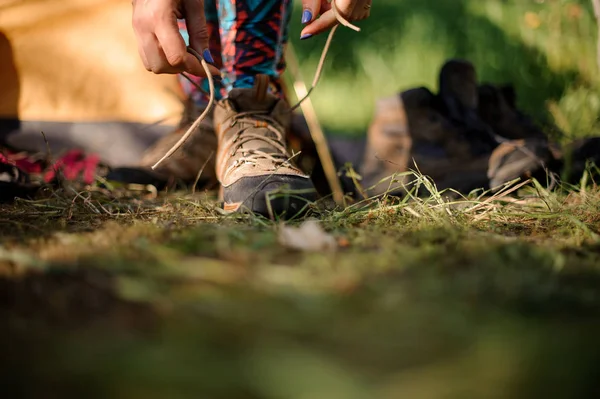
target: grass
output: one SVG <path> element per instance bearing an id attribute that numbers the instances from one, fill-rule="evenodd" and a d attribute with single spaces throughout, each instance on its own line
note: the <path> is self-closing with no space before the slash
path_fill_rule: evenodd
<path id="1" fill-rule="evenodd" d="M 401 201 L 390 198 L 366 201 L 334 209 L 324 200 L 310 211 L 340 247 L 335 252 L 298 252 L 281 245 L 279 236 L 284 224 L 260 218 L 222 215 L 214 193 L 157 193 L 149 187 L 74 188 L 49 189 L 37 200 L 0 206 L 0 313 L 2 341 L 2 392 L 10 397 L 185 398 L 345 399 L 352 398 L 595 398 L 600 391 L 598 370 L 600 322 L 600 190 L 589 172 L 578 186 L 562 186 L 551 192 L 534 181 L 506 187 L 495 194 L 478 192 L 465 196 L 439 191 L 425 176 L 413 175 L 416 186 L 427 196 L 410 195 Z M 438 69 L 447 57 L 460 56 L 474 60 L 484 81 L 515 83 L 520 105 L 539 120 L 556 124 L 570 138 L 594 133 L 600 105 L 595 58 L 595 27 L 588 1 L 377 0 L 371 20 L 360 34 L 341 30 L 334 43 L 324 79 L 312 98 L 328 130 L 361 133 L 368 123 L 374 98 L 422 84 L 434 88 Z M 293 40 L 306 78 L 311 77 L 324 37 L 302 42 Z M 299 32 L 297 17 L 291 32 Z"/>
<path id="2" fill-rule="evenodd" d="M 597 31 L 590 0 L 551 0 L 543 1 L 521 0 L 423 0 L 419 1 L 397 0 L 380 0 L 372 7 L 372 17 L 361 24 L 362 33 L 341 29 L 333 43 L 322 81 L 312 97 L 321 120 L 330 132 L 363 135 L 372 116 L 375 99 L 394 94 L 402 90 L 422 86 L 437 90 L 438 71 L 445 60 L 454 57 L 465 58 L 473 62 L 478 69 L 480 80 L 498 84 L 511 83 L 516 87 L 519 106 L 540 121 L 557 125 L 570 138 L 597 135 L 600 101 L 596 45 Z M 317 37 L 304 41 L 298 41 L 300 11 L 298 6 L 292 19 L 291 40 L 301 61 L 303 77 L 310 82 L 326 37 Z"/>
<path id="3" fill-rule="evenodd" d="M 70 394 L 100 397 L 304 398 L 491 397 L 587 397 L 599 391 L 594 366 L 600 357 L 597 339 L 600 309 L 600 190 L 594 186 L 548 192 L 533 181 L 512 194 L 508 187 L 495 195 L 476 193 L 457 201 L 438 191 L 422 176 L 414 179 L 432 193 L 431 197 L 357 204 L 342 210 L 314 209 L 323 227 L 342 245 L 336 252 L 297 252 L 278 243 L 280 223 L 253 217 L 222 216 L 210 194 L 153 197 L 145 192 L 99 191 L 74 194 L 72 190 L 54 192 L 45 199 L 3 206 L 0 291 L 2 295 L 0 313 L 10 345 L 4 358 L 6 369 L 2 379 L 15 395 L 32 397 Z"/>

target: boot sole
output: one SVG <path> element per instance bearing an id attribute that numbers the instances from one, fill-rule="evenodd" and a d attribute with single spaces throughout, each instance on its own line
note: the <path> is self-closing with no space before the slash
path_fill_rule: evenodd
<path id="1" fill-rule="evenodd" d="M 240 212 L 257 214 L 267 217 L 289 219 L 302 216 L 308 209 L 308 205 L 317 200 L 317 193 L 310 179 L 301 176 L 274 176 L 268 179 L 263 176 L 243 178 L 229 187 L 223 187 L 224 211 L 228 213 Z"/>

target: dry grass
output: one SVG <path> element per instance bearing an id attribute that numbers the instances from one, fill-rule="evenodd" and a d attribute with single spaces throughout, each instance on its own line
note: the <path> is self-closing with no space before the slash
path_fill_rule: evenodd
<path id="1" fill-rule="evenodd" d="M 280 223 L 262 218 L 223 215 L 211 194 L 160 194 L 141 188 L 137 191 L 121 189 L 76 192 L 69 188 L 47 193 L 46 198 L 3 206 L 0 254 L 1 315 L 12 347 L 5 359 L 11 371 L 4 376 L 17 393 L 38 396 L 49 390 L 103 397 L 205 397 L 293 398 L 446 397 L 444 391 L 460 397 L 487 397 L 501 385 L 506 398 L 537 396 L 545 392 L 588 395 L 596 386 L 589 373 L 600 352 L 594 343 L 599 327 L 594 321 L 600 312 L 600 190 L 593 185 L 548 191 L 536 182 L 517 183 L 493 193 L 477 192 L 467 196 L 438 191 L 428 179 L 415 173 L 411 192 L 404 199 L 376 198 L 333 210 L 318 204 L 311 213 L 341 246 L 336 252 L 305 253 L 288 250 L 277 242 Z M 557 392 L 551 376 L 558 374 L 567 379 Z M 572 360 L 568 371 L 559 366 L 565 356 Z M 537 361 L 542 352 L 550 361 Z"/>

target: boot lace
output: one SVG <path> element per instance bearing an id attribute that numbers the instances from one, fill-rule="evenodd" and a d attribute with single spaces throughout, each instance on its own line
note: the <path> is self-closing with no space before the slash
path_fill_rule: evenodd
<path id="1" fill-rule="evenodd" d="M 192 48 L 188 46 L 187 51 L 199 60 L 206 74 L 209 85 L 209 103 L 205 110 L 196 120 L 176 144 L 158 161 L 151 167 L 154 171 L 160 164 L 173 155 L 187 140 L 193 132 L 197 130 L 201 123 L 212 110 L 215 103 L 215 91 L 213 78 L 209 70 L 208 65 L 202 56 Z M 339 25 L 335 25 L 330 31 L 328 38 L 321 54 L 321 57 L 312 84 L 306 95 L 295 105 L 291 107 L 290 112 L 294 110 L 309 97 L 319 81 L 322 71 L 332 40 Z M 360 29 L 345 19 L 339 12 L 336 5 L 335 0 L 331 0 L 332 9 L 339 24 L 354 30 L 358 32 Z M 277 130 L 275 138 L 261 138 L 259 139 L 267 142 L 277 148 L 283 146 L 282 154 L 286 154 L 282 133 Z M 249 154 L 251 162 L 263 157 L 274 160 L 279 160 L 279 155 L 265 153 L 261 151 L 254 150 Z M 264 119 L 266 121 L 271 122 L 270 118 L 255 112 L 244 113 L 247 117 L 253 116 L 252 122 Z M 199 89 L 202 90 L 185 72 L 181 74 Z M 245 142 L 250 141 L 244 138 Z M 251 140 L 258 139 L 258 135 L 257 137 Z M 268 129 L 275 133 L 274 130 Z"/>
<path id="2" fill-rule="evenodd" d="M 224 171 L 226 175 L 243 165 L 250 165 L 254 167 L 258 165 L 260 161 L 265 160 L 270 161 L 273 171 L 283 166 L 291 167 L 287 153 L 283 134 L 284 128 L 273 118 L 269 116 L 266 112 L 258 111 L 250 111 L 237 114 L 233 117 L 229 129 L 239 124 L 243 124 L 226 145 L 230 156 L 235 156 L 238 152 L 243 155 Z M 252 149 L 244 148 L 245 143 L 260 141 L 265 144 L 265 149 Z M 267 129 L 272 135 L 267 135 L 248 130 L 252 128 L 258 128 Z M 273 149 L 273 152 L 266 149 Z"/>

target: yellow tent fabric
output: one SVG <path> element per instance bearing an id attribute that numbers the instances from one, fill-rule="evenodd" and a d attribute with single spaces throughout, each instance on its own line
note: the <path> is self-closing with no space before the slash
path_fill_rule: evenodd
<path id="1" fill-rule="evenodd" d="M 0 118 L 56 122 L 92 122 L 115 121 L 143 123 L 154 123 L 161 120 L 171 125 L 176 122 L 181 111 L 181 94 L 175 76 L 156 76 L 146 71 L 139 59 L 131 22 L 131 1 L 126 0 L 0 0 Z"/>

